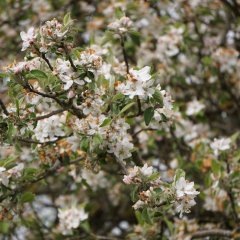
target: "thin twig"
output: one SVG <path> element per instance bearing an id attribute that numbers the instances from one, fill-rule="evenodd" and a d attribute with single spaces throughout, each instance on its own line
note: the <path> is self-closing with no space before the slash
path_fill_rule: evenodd
<path id="1" fill-rule="evenodd" d="M 12 197 L 17 194 L 20 193 L 29 187 L 33 184 L 38 182 L 44 179 L 45 179 L 50 176 L 54 175 L 57 171 L 57 170 L 61 168 L 62 166 L 61 162 L 57 162 L 55 165 L 42 173 L 39 174 L 36 178 L 29 182 L 21 184 L 19 184 L 17 188 L 12 190 L 12 191 L 4 195 L 0 196 L 0 203 L 4 200 L 10 197 Z M 68 165 L 75 164 L 84 159 L 83 157 L 80 157 L 68 163 Z"/>
<path id="2" fill-rule="evenodd" d="M 38 53 L 39 57 L 40 55 L 41 57 L 47 64 L 51 71 L 53 71 L 54 70 L 49 60 L 47 59 L 46 54 L 41 52 L 38 47 L 34 44 L 33 45 L 34 47 Z"/>
<path id="3" fill-rule="evenodd" d="M 5 105 L 1 99 L 0 100 L 0 105 L 4 113 L 4 114 L 8 116 L 9 114 L 9 113 Z"/>
<path id="4" fill-rule="evenodd" d="M 36 117 L 34 120 L 37 121 L 47 118 L 52 117 L 50 116 L 56 115 L 65 111 L 67 110 L 65 109 L 60 109 L 56 110 L 51 112 L 51 113 L 44 115 Z"/>
<path id="5" fill-rule="evenodd" d="M 120 40 L 121 44 L 122 52 L 124 59 L 124 60 L 126 67 L 126 71 L 128 75 L 129 73 L 129 66 L 127 54 L 125 48 L 124 40 L 124 36 L 122 35 L 120 35 Z"/>
<path id="6" fill-rule="evenodd" d="M 191 237 L 191 239 L 198 239 L 200 238 L 213 236 L 216 237 L 223 237 L 231 239 L 233 234 L 233 232 L 228 230 L 216 229 L 212 229 L 214 230 L 204 230 L 195 232 Z"/>
<path id="7" fill-rule="evenodd" d="M 73 68 L 76 73 L 77 71 L 77 69 L 74 63 L 73 62 L 73 61 L 68 51 L 68 50 L 64 44 L 63 42 L 61 45 L 62 49 L 63 48 L 66 55 L 70 63 L 72 68 Z"/>
<path id="8" fill-rule="evenodd" d="M 133 134 L 133 137 L 135 137 L 140 133 L 144 131 L 156 131 L 159 129 L 153 128 L 145 128 L 141 129 Z"/>

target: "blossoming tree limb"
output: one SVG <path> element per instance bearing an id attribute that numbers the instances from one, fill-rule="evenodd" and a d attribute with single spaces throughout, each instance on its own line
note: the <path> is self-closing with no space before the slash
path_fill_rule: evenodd
<path id="1" fill-rule="evenodd" d="M 46 20 L 43 24 L 20 31 L 21 50 L 26 57 L 7 66 L 0 76 L 4 85 L 8 90 L 8 97 L 0 95 L 0 138 L 1 142 L 0 157 L 0 233 L 10 239 L 173 239 L 195 239 L 203 237 L 238 238 L 239 210 L 239 109 L 238 75 L 239 71 L 238 26 L 237 22 L 225 26 L 225 20 L 233 14 L 236 19 L 235 2 L 217 0 L 212 3 L 205 1 L 167 1 L 163 3 L 150 1 L 140 6 L 133 1 L 112 3 L 105 1 L 96 5 L 82 1 L 81 10 L 89 13 L 79 22 L 76 15 L 68 13 L 63 17 Z M 218 35 L 213 29 L 223 29 Z M 78 7 L 75 2 L 66 6 Z"/>

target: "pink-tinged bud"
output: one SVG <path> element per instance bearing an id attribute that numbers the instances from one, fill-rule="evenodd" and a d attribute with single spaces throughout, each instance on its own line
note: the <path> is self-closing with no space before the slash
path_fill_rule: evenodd
<path id="1" fill-rule="evenodd" d="M 72 91 L 69 91 L 67 96 L 68 98 L 69 99 L 75 97 L 75 92 L 71 90 Z"/>
<path id="2" fill-rule="evenodd" d="M 130 176 L 124 175 L 123 182 L 126 184 L 131 184 L 132 182 L 132 178 Z"/>

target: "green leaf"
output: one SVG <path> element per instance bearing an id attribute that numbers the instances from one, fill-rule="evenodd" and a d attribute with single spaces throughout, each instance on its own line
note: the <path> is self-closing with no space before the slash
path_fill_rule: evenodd
<path id="1" fill-rule="evenodd" d="M 112 102 L 114 102 L 118 100 L 123 98 L 124 96 L 125 95 L 121 93 L 117 93 L 119 94 L 114 95 L 111 101 Z"/>
<path id="2" fill-rule="evenodd" d="M 115 14 L 117 18 L 120 18 L 124 16 L 124 13 L 120 7 L 119 7 L 115 9 Z"/>
<path id="3" fill-rule="evenodd" d="M 160 174 L 159 172 L 156 172 L 154 173 L 150 176 L 148 178 L 149 181 L 153 181 L 159 178 Z"/>
<path id="4" fill-rule="evenodd" d="M 152 107 L 147 108 L 144 112 L 144 120 L 146 125 L 149 125 L 150 121 L 151 123 L 152 118 L 154 115 L 154 108 Z"/>
<path id="5" fill-rule="evenodd" d="M 7 134 L 8 140 L 12 140 L 12 139 L 15 135 L 17 131 L 15 127 L 14 128 L 14 124 L 10 122 L 8 125 L 8 129 Z"/>
<path id="6" fill-rule="evenodd" d="M 152 96 L 155 101 L 159 104 L 160 104 L 160 107 L 163 107 L 163 101 L 162 96 L 159 90 L 155 90 L 154 94 Z"/>
<path id="7" fill-rule="evenodd" d="M 149 224 L 153 223 L 152 222 L 148 209 L 149 208 L 144 208 L 142 212 L 142 217 L 144 221 L 145 222 Z"/>
<path id="8" fill-rule="evenodd" d="M 80 145 L 80 147 L 83 151 L 87 151 L 89 146 L 89 139 L 87 137 L 83 137 L 85 138 L 82 138 Z"/>
<path id="9" fill-rule="evenodd" d="M 140 211 L 135 211 L 135 213 L 137 220 L 140 225 L 144 225 L 144 218 L 143 220 L 142 215 Z"/>
<path id="10" fill-rule="evenodd" d="M 134 186 L 133 190 L 132 190 L 130 195 L 131 199 L 133 202 L 137 201 L 137 196 L 138 186 Z"/>
<path id="11" fill-rule="evenodd" d="M 29 74 L 27 74 L 27 78 L 29 79 L 33 78 L 34 79 L 43 80 L 41 79 L 46 79 L 48 78 L 47 74 L 40 70 L 31 70 Z"/>
<path id="12" fill-rule="evenodd" d="M 81 226 L 85 231 L 89 233 L 90 232 L 91 232 L 90 226 L 88 222 L 87 221 L 83 221 L 82 223 L 81 221 Z"/>
<path id="13" fill-rule="evenodd" d="M 68 25 L 72 20 L 71 19 L 71 13 L 70 12 L 66 14 L 63 19 L 64 26 Z"/>
<path id="14" fill-rule="evenodd" d="M 212 63 L 212 58 L 208 56 L 206 56 L 202 58 L 202 63 L 207 66 L 211 65 Z"/>
<path id="15" fill-rule="evenodd" d="M 96 145 L 100 145 L 101 144 L 103 140 L 101 136 L 99 134 L 95 134 L 93 137 L 93 144 Z"/>
<path id="16" fill-rule="evenodd" d="M 9 224 L 7 221 L 1 221 L 0 224 L 0 233 L 7 234 L 9 230 L 10 225 Z"/>
<path id="17" fill-rule="evenodd" d="M 216 160 L 212 160 L 211 167 L 212 165 L 212 169 L 214 174 L 218 174 L 221 170 L 221 166 L 220 162 Z"/>
<path id="18" fill-rule="evenodd" d="M 174 229 L 174 227 L 173 223 L 166 218 L 164 218 L 164 222 L 165 222 L 170 232 L 173 233 Z"/>
<path id="19" fill-rule="evenodd" d="M 102 123 L 100 126 L 100 127 L 104 127 L 110 124 L 112 120 L 111 118 L 106 118 Z"/>
<path id="20" fill-rule="evenodd" d="M 132 40 L 134 44 L 139 46 L 141 42 L 140 40 L 141 34 L 140 36 L 140 32 L 134 31 L 130 31 L 130 33 L 129 33 Z"/>
<path id="21" fill-rule="evenodd" d="M 122 114 L 132 107 L 135 103 L 136 102 L 132 102 L 128 104 L 119 112 L 120 113 L 117 115 L 121 115 Z"/>
<path id="22" fill-rule="evenodd" d="M 174 180 L 174 184 L 182 177 L 186 178 L 185 177 L 185 172 L 181 169 L 177 169 L 175 173 Z"/>
<path id="23" fill-rule="evenodd" d="M 31 192 L 26 192 L 22 194 L 20 198 L 19 202 L 24 203 L 28 202 L 32 202 L 34 200 L 35 196 L 36 195 Z"/>

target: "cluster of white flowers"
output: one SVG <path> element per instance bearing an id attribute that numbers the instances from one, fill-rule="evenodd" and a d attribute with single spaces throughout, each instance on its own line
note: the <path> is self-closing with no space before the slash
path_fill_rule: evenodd
<path id="1" fill-rule="evenodd" d="M 53 19 L 53 20 L 45 22 L 45 24 L 39 29 L 40 37 L 41 35 L 40 42 L 41 46 L 39 50 L 44 53 L 46 53 L 50 47 L 54 45 L 54 41 L 60 41 L 65 37 L 69 30 L 69 28 L 67 28 L 60 23 L 57 19 Z"/>
<path id="2" fill-rule="evenodd" d="M 141 99 L 145 99 L 148 97 L 152 96 L 154 92 L 153 82 L 154 83 L 150 74 L 150 70 L 151 70 L 149 66 L 147 66 L 139 70 L 130 69 L 129 73 L 127 77 L 128 77 L 127 81 L 121 83 L 116 86 L 116 90 L 128 96 L 132 99 L 134 96 L 138 96 Z"/>
<path id="3" fill-rule="evenodd" d="M 160 188 L 163 195 L 161 195 L 163 199 L 167 199 L 174 203 L 175 203 L 177 212 L 179 212 L 181 217 L 184 212 L 188 213 L 190 208 L 196 204 L 194 198 L 200 193 L 194 189 L 194 182 L 188 182 L 184 177 L 180 177 L 175 183 L 175 180 L 171 186 L 167 187 L 163 185 L 158 173 L 153 171 L 153 167 L 149 167 L 146 163 L 142 168 L 136 166 L 128 170 L 128 175 L 124 175 L 123 182 L 126 184 L 132 184 L 146 186 L 146 183 L 151 186 L 145 191 L 141 191 L 139 194 L 139 200 L 132 207 L 136 210 L 145 207 L 153 207 L 157 205 L 163 203 L 161 199 L 159 203 L 159 195 L 157 198 L 158 192 L 155 192 L 155 188 Z M 154 176 L 153 180 L 150 176 Z"/>
<path id="4" fill-rule="evenodd" d="M 105 188 L 109 186 L 109 182 L 105 176 L 105 173 L 102 171 L 97 172 L 99 173 L 93 173 L 92 171 L 85 169 L 84 168 L 81 172 L 81 180 L 85 180 L 90 187 L 91 185 L 91 189 L 95 191 L 96 190 L 99 188 Z"/>
<path id="5" fill-rule="evenodd" d="M 230 149 L 231 139 L 229 138 L 221 138 L 217 139 L 215 138 L 213 142 L 210 145 L 210 146 L 214 152 L 214 155 L 218 156 L 220 150 L 221 151 L 225 151 L 229 149 Z"/>
<path id="6" fill-rule="evenodd" d="M 158 56 L 161 61 L 166 62 L 169 58 L 170 57 L 176 56 L 179 52 L 179 48 L 181 43 L 183 39 L 183 35 L 184 29 L 181 27 L 177 28 L 173 27 L 171 27 L 167 34 L 159 37 L 158 40 L 157 49 L 156 53 L 157 51 Z"/>
<path id="7" fill-rule="evenodd" d="M 197 114 L 205 108 L 205 105 L 199 101 L 195 99 L 195 100 L 192 101 L 187 104 L 186 114 L 189 116 L 195 115 Z"/>
<path id="8" fill-rule="evenodd" d="M 224 190 L 217 187 L 218 188 L 214 188 L 212 187 L 210 188 L 205 190 L 204 193 L 206 196 L 204 204 L 204 208 L 210 211 L 222 211 L 224 208 L 224 203 L 228 198 L 227 192 Z"/>
<path id="9" fill-rule="evenodd" d="M 15 167 L 14 167 L 7 170 L 5 167 L 0 167 L 0 184 L 1 182 L 4 186 L 8 186 L 9 184 L 9 180 L 11 177 L 15 178 L 19 178 L 21 175 L 24 168 L 24 164 L 22 163 L 17 164 Z"/>
<path id="10" fill-rule="evenodd" d="M 94 49 L 88 48 L 90 49 L 84 50 L 86 51 L 81 52 L 79 59 L 74 62 L 76 65 L 83 66 L 89 70 L 87 71 L 93 71 L 101 68 L 103 63 L 102 62 L 102 57 L 98 55 Z"/>
<path id="11" fill-rule="evenodd" d="M 59 209 L 58 215 L 59 221 L 59 228 L 62 232 L 64 234 L 68 234 L 72 230 L 78 228 L 81 223 L 82 222 L 88 218 L 88 215 L 82 207 L 72 206 L 72 207 L 64 209 Z"/>
<path id="12" fill-rule="evenodd" d="M 90 114 L 96 116 L 101 114 L 101 108 L 104 104 L 104 102 L 101 98 L 100 92 L 98 95 L 98 91 L 94 91 L 96 92 L 94 93 L 90 91 L 86 91 L 82 93 L 82 98 L 83 96 L 84 100 L 81 104 L 82 105 L 76 105 L 78 104 L 74 102 L 76 108 L 80 109 L 83 113 L 86 116 Z"/>
<path id="13" fill-rule="evenodd" d="M 42 63 L 42 62 L 41 58 L 37 57 L 31 60 L 27 61 L 19 62 L 15 65 L 9 68 L 9 71 L 13 72 L 14 74 L 18 74 L 23 72 L 24 71 L 30 71 L 35 69 L 39 69 Z"/>
<path id="14" fill-rule="evenodd" d="M 140 209 L 146 205 L 148 205 L 148 204 L 151 200 L 153 193 L 153 187 L 150 187 L 148 190 L 144 191 L 142 191 L 140 195 L 141 197 L 141 199 L 136 202 L 133 206 L 134 209 L 136 210 Z"/>
<path id="15" fill-rule="evenodd" d="M 159 122 L 163 120 L 163 118 L 162 114 L 169 119 L 171 119 L 174 115 L 173 105 L 173 101 L 171 96 L 167 91 L 163 90 L 160 91 L 161 87 L 159 86 L 157 86 L 156 89 L 159 90 L 160 93 L 162 97 L 163 102 L 163 106 L 161 107 L 156 108 L 154 112 L 154 119 Z"/>
<path id="16" fill-rule="evenodd" d="M 130 168 L 128 171 L 128 175 L 124 175 L 123 182 L 126 184 L 132 184 L 138 182 L 139 184 L 139 176 L 148 177 L 152 175 L 153 173 L 153 168 L 151 165 L 149 168 L 146 162 L 142 168 L 141 168 L 137 166 L 134 166 L 134 168 Z M 137 180 L 135 179 L 138 178 Z"/>
<path id="17" fill-rule="evenodd" d="M 82 85 L 85 83 L 82 80 L 78 79 L 78 73 L 74 72 L 69 61 L 66 61 L 60 58 L 59 57 L 56 61 L 56 70 L 55 70 L 59 77 L 64 83 L 64 89 L 67 90 L 72 86 L 74 82 L 80 85 Z M 83 82 L 83 84 L 81 83 Z"/>
<path id="18" fill-rule="evenodd" d="M 134 146 L 131 142 L 132 138 L 127 132 L 127 131 L 130 127 L 128 123 L 127 124 L 123 118 L 119 118 L 111 124 L 108 129 L 106 133 L 105 140 L 106 138 L 106 144 L 108 148 L 108 152 L 114 154 L 118 159 L 122 160 L 128 158 L 132 156 L 131 151 L 133 150 Z"/>
<path id="19" fill-rule="evenodd" d="M 175 133 L 178 138 L 183 138 L 186 143 L 190 145 L 188 146 L 194 147 L 197 143 L 202 142 L 208 142 L 208 137 L 210 137 L 211 133 L 211 132 L 208 125 L 203 123 L 195 124 L 189 120 L 184 119 L 180 114 L 178 117 L 177 115 L 178 124 L 176 124 L 176 128 Z"/>
<path id="20" fill-rule="evenodd" d="M 21 33 L 20 31 L 20 35 L 23 42 L 22 45 L 22 51 L 24 51 L 31 46 L 34 42 L 36 38 L 35 30 L 34 27 L 30 27 L 32 28 L 29 28 L 27 32 L 22 31 Z"/>
<path id="21" fill-rule="evenodd" d="M 119 33 L 122 34 L 127 32 L 132 28 L 133 24 L 132 20 L 129 18 L 124 16 L 120 19 L 116 20 L 108 25 L 108 28 L 111 30 Z"/>
<path id="22" fill-rule="evenodd" d="M 190 182 L 186 181 L 184 177 L 180 177 L 179 180 L 177 180 L 175 184 L 176 198 L 176 208 L 177 212 L 180 212 L 180 218 L 185 211 L 187 213 L 191 211 L 189 209 L 196 204 L 196 203 L 194 199 L 199 193 L 199 192 L 195 190 L 194 186 L 194 182 Z"/>
<path id="23" fill-rule="evenodd" d="M 103 140 L 101 145 L 101 149 L 106 147 L 109 153 L 113 153 L 117 158 L 122 160 L 131 157 L 131 152 L 134 146 L 131 142 L 131 136 L 126 131 L 131 127 L 125 121 L 124 119 L 120 118 L 112 121 L 110 125 L 101 127 L 101 124 L 106 120 L 106 116 L 102 114 L 96 115 L 89 114 L 86 118 L 76 120 L 75 125 L 79 132 L 86 135 L 91 136 L 97 134 L 101 136 Z"/>
<path id="24" fill-rule="evenodd" d="M 66 117 L 64 114 L 60 116 L 54 115 L 48 118 L 43 119 L 38 121 L 36 128 L 33 129 L 35 137 L 39 142 L 43 143 L 47 141 L 54 141 L 58 139 L 58 137 L 64 136 L 65 134 L 64 130 L 63 129 L 63 125 L 65 121 Z"/>
<path id="25" fill-rule="evenodd" d="M 232 48 L 218 48 L 213 54 L 212 56 L 215 61 L 216 61 L 217 65 L 220 69 L 221 72 L 225 72 L 232 73 L 237 64 L 238 60 L 239 52 L 236 50 Z"/>

